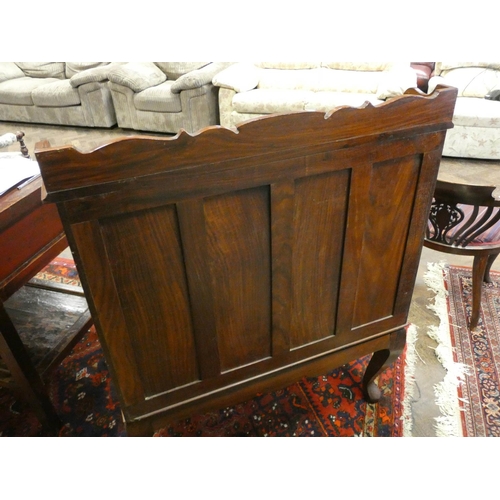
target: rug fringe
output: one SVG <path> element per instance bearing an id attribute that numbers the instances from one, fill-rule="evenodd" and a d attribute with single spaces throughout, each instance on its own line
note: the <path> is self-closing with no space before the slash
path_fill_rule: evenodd
<path id="1" fill-rule="evenodd" d="M 413 424 L 412 411 L 412 403 L 415 391 L 416 348 L 416 343 L 418 336 L 416 325 L 412 324 L 408 327 L 406 345 L 405 368 L 404 378 L 405 382 L 405 392 L 403 402 L 403 413 L 401 417 L 403 424 L 403 437 L 412 437 Z"/>
<path id="2" fill-rule="evenodd" d="M 445 288 L 443 273 L 447 271 L 447 264 L 443 261 L 437 263 L 428 263 L 427 271 L 424 275 L 424 281 L 430 290 L 435 293 L 434 303 L 426 306 L 436 314 L 440 321 L 439 327 L 430 326 L 427 333 L 429 337 L 436 341 L 438 345 L 435 351 L 436 356 L 447 372 L 442 382 L 435 385 L 434 390 L 436 398 L 436 403 L 442 415 L 436 418 L 436 436 L 441 437 L 459 437 L 463 436 L 460 414 L 461 409 L 459 405 L 458 388 L 463 381 L 468 372 L 468 367 L 464 364 L 455 362 L 453 356 L 453 347 L 451 343 L 447 301 L 448 292 Z"/>

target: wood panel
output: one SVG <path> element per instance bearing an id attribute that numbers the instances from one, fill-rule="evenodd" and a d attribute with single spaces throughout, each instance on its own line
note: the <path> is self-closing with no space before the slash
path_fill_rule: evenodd
<path id="1" fill-rule="evenodd" d="M 145 395 L 150 396 L 199 380 L 191 319 L 187 284 L 175 207 L 170 205 L 165 207 L 141 212 L 134 215 L 101 220 L 101 228 L 108 261 L 129 331 L 134 332 L 134 353 L 139 366 L 149 366 L 143 373 Z M 170 358 L 175 359 L 175 363 L 165 361 Z"/>
<path id="2" fill-rule="evenodd" d="M 31 212 L 27 214 L 19 220 L 13 225 L 3 231 L 0 236 L 0 247 L 1 251 L 0 260 L 0 276 L 7 277 L 15 271 L 17 271 L 38 253 L 42 251 L 47 244 L 63 236 L 63 228 L 55 205 L 41 205 L 41 199 L 39 199 L 39 206 Z"/>
<path id="3" fill-rule="evenodd" d="M 347 355 L 357 357 L 376 351 L 362 381 L 367 400 L 375 401 L 380 395 L 373 385 L 377 374 L 403 350 L 408 309 L 423 238 L 422 233 L 438 168 L 446 129 L 450 128 L 457 89 L 439 88 L 432 96 L 410 94 L 375 107 L 341 108 L 331 113 L 301 113 L 272 116 L 242 124 L 236 132 L 214 126 L 192 137 L 183 133 L 172 139 L 131 138 L 117 141 L 84 155 L 70 148 L 50 148 L 36 154 L 51 200 L 57 201 L 64 214 L 63 220 L 95 318 L 100 339 L 119 392 L 128 429 L 143 433 L 151 422 L 186 414 L 189 409 L 209 409 L 213 402 L 236 403 L 253 391 L 270 390 L 315 367 L 337 366 Z"/>
<path id="4" fill-rule="evenodd" d="M 350 173 L 348 169 L 331 173 L 302 178 L 296 182 L 295 193 L 292 277 L 293 287 L 291 328 L 290 326 L 291 347 L 296 348 L 334 335 L 338 303 L 338 293 L 345 232 Z"/>
<path id="5" fill-rule="evenodd" d="M 374 165 L 371 174 L 370 185 L 366 193 L 366 203 L 363 204 L 365 213 L 363 235 L 352 322 L 352 327 L 356 328 L 393 315 L 401 270 L 408 234 L 420 164 L 420 157 L 401 158 Z M 387 273 L 389 267 L 393 272 Z"/>
<path id="6" fill-rule="evenodd" d="M 271 301 L 269 188 L 265 186 L 257 189 L 246 190 L 206 199 L 204 205 L 206 219 L 208 252 L 213 286 L 214 306 L 222 371 L 233 369 L 259 360 L 271 356 Z"/>

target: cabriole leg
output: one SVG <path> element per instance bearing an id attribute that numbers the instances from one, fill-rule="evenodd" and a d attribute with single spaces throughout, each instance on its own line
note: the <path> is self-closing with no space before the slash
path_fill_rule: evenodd
<path id="1" fill-rule="evenodd" d="M 394 362 L 400 355 L 405 347 L 406 339 L 406 329 L 403 328 L 390 334 L 390 339 L 389 348 L 374 352 L 374 353 L 367 367 L 363 378 L 362 385 L 365 398 L 369 403 L 375 403 L 379 401 L 381 394 L 379 387 L 375 384 L 374 380 L 383 370 Z"/>

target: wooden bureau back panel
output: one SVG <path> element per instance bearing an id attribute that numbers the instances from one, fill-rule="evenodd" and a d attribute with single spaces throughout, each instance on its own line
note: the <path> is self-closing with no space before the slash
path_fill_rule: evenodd
<path id="1" fill-rule="evenodd" d="M 403 327 L 406 323 L 429 208 L 446 131 L 451 125 L 456 89 L 441 88 L 431 96 L 409 95 L 377 107 L 342 108 L 325 117 L 322 113 L 301 113 L 264 118 L 241 125 L 236 132 L 214 126 L 192 137 L 182 132 L 175 138 L 125 138 L 86 154 L 69 147 L 36 151 L 49 199 L 58 203 L 107 359 L 118 388 L 124 413 L 128 420 L 169 408 L 257 379 Z"/>

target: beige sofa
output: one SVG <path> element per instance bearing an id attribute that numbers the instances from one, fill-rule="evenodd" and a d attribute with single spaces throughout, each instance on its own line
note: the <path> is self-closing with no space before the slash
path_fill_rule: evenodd
<path id="1" fill-rule="evenodd" d="M 220 120 L 222 126 L 231 128 L 246 120 L 268 114 L 301 111 L 328 111 L 341 105 L 360 106 L 366 101 L 376 104 L 382 103 L 385 99 L 403 94 L 407 89 L 417 87 L 417 76 L 415 70 L 411 68 L 410 63 L 394 63 L 380 62 L 360 63 L 338 62 L 292 62 L 279 63 L 257 62 L 255 63 L 236 63 L 216 75 L 213 80 L 214 85 L 219 87 L 219 98 Z"/>
<path id="2" fill-rule="evenodd" d="M 190 133 L 194 133 L 205 127 L 219 124 L 217 90 L 212 84 L 212 78 L 220 71 L 227 67 L 230 63 L 188 62 L 131 62 L 109 71 L 110 88 L 117 118 L 118 125 L 122 128 L 165 133 L 177 133 L 181 128 Z"/>
<path id="3" fill-rule="evenodd" d="M 90 127 L 113 127 L 116 123 L 115 114 L 107 79 L 107 73 L 110 67 L 109 63 L 53 62 L 1 62 L 0 67 L 0 121 L 10 121 Z"/>
<path id="4" fill-rule="evenodd" d="M 500 88 L 500 62 L 437 62 L 434 75 L 429 82 L 429 94 L 433 91 L 438 84 L 450 85 L 458 88 L 458 94 L 453 119 L 454 129 L 448 130 L 444 146 L 443 155 L 453 157 L 488 159 L 500 159 L 500 102 L 492 100 L 484 99 L 490 92 Z"/>

